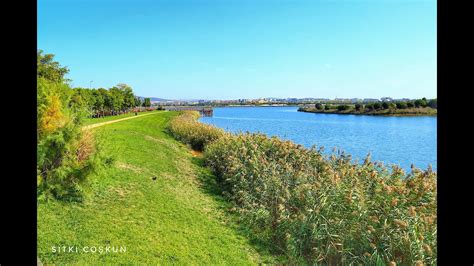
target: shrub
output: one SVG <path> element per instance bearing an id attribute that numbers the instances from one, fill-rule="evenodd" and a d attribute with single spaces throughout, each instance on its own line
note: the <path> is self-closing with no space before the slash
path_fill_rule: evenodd
<path id="1" fill-rule="evenodd" d="M 397 102 L 396 105 L 397 109 L 407 109 L 408 105 L 407 107 L 407 103 L 403 102 Z"/>
<path id="2" fill-rule="evenodd" d="M 263 134 L 246 134 L 234 135 L 226 134 L 205 148 L 205 161 L 215 174 L 219 185 L 225 196 L 233 202 L 241 220 L 250 227 L 260 236 L 264 237 L 290 258 L 297 265 L 299 257 L 312 264 L 367 264 L 374 265 L 377 261 L 394 262 L 406 265 L 414 264 L 419 261 L 429 264 L 436 264 L 436 174 L 429 169 L 424 172 L 414 168 L 408 176 L 398 167 L 394 166 L 392 171 L 376 163 L 371 162 L 369 156 L 362 165 L 350 163 L 350 156 L 342 154 L 324 157 L 321 150 L 307 149 L 289 141 L 283 141 L 275 137 L 269 138 Z"/>
<path id="3" fill-rule="evenodd" d="M 368 105 L 367 103 L 365 107 L 369 110 L 374 110 L 374 104 L 373 103 L 369 103 Z"/>
<path id="4" fill-rule="evenodd" d="M 428 102 L 428 106 L 432 108 L 437 109 L 437 99 L 432 99 Z"/>
<path id="5" fill-rule="evenodd" d="M 323 105 L 321 103 L 317 103 L 316 102 L 315 107 L 317 110 L 322 110 L 323 109 Z"/>
<path id="6" fill-rule="evenodd" d="M 415 105 L 413 101 L 408 101 L 407 103 L 407 107 L 410 108 L 416 107 L 415 106 Z"/>
<path id="7" fill-rule="evenodd" d="M 360 111 L 362 109 L 362 105 L 358 103 L 356 104 L 355 105 L 355 110 Z"/>
<path id="8" fill-rule="evenodd" d="M 389 109 L 390 106 L 388 102 L 383 102 L 382 104 L 382 108 L 385 109 Z"/>
<path id="9" fill-rule="evenodd" d="M 425 98 L 421 99 L 415 100 L 414 105 L 415 103 L 415 107 L 419 108 L 420 107 L 426 107 L 428 104 Z"/>
<path id="10" fill-rule="evenodd" d="M 49 81 L 41 77 L 38 78 L 37 100 L 38 106 L 37 119 L 38 123 L 37 134 L 37 171 L 38 195 L 46 198 L 53 197 L 59 199 L 76 199 L 81 197 L 81 185 L 85 181 L 87 176 L 96 168 L 98 161 L 96 156 L 94 156 L 96 148 L 94 139 L 89 133 L 81 131 L 80 115 L 70 110 L 69 106 L 70 88 L 65 84 L 61 82 Z"/>
<path id="11" fill-rule="evenodd" d="M 224 131 L 218 128 L 198 122 L 197 120 L 200 116 L 198 112 L 194 111 L 184 111 L 183 113 L 176 117 L 171 120 L 168 126 L 168 129 L 172 136 L 178 140 L 190 145 L 194 149 L 199 151 L 203 150 L 205 145 L 219 138 L 224 135 Z"/>
<path id="12" fill-rule="evenodd" d="M 382 104 L 379 102 L 375 102 L 373 105 L 374 109 L 377 110 L 381 109 L 382 108 Z"/>
<path id="13" fill-rule="evenodd" d="M 342 111 L 349 110 L 350 108 L 350 106 L 348 105 L 338 105 L 337 108 L 338 111 Z"/>
<path id="14" fill-rule="evenodd" d="M 324 107 L 325 110 L 330 110 L 331 109 L 331 105 L 330 104 L 326 104 Z"/>

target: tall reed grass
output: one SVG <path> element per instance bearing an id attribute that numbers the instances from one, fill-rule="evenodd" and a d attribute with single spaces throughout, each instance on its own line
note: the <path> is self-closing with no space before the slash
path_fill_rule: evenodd
<path id="1" fill-rule="evenodd" d="M 257 234 L 273 244 L 277 252 L 286 255 L 291 264 L 392 264 L 411 265 L 436 264 L 437 184 L 437 174 L 430 169 L 424 171 L 414 168 L 407 174 L 397 166 L 388 168 L 379 163 L 371 161 L 368 156 L 362 164 L 351 162 L 350 156 L 343 153 L 324 155 L 322 149 L 309 149 L 297 144 L 261 134 L 224 134 L 219 130 L 209 136 L 199 137 L 213 142 L 198 142 L 205 147 L 205 161 L 215 174 L 219 185 L 225 196 L 235 204 L 233 211 L 237 212 L 243 223 L 253 229 Z M 196 139 L 195 133 L 204 134 L 214 131 L 210 127 L 199 124 L 194 118 L 195 124 L 186 120 L 186 130 L 182 129 L 179 137 Z"/>
<path id="2" fill-rule="evenodd" d="M 183 111 L 181 115 L 178 116 L 171 120 L 168 126 L 168 130 L 173 137 L 182 142 L 190 145 L 194 149 L 199 151 L 203 150 L 205 145 L 219 138 L 224 135 L 224 131 L 215 127 L 201 123 L 197 121 L 200 115 L 198 111 Z"/>

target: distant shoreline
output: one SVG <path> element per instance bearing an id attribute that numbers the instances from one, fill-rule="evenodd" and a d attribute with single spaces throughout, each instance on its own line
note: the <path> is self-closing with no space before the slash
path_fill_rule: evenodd
<path id="1" fill-rule="evenodd" d="M 315 108 L 299 108 L 298 111 L 301 112 L 315 113 L 328 114 L 355 115 L 359 115 L 382 116 L 394 116 L 396 117 L 407 116 L 411 117 L 416 116 L 437 116 L 437 110 L 433 108 L 426 107 L 424 108 L 420 108 L 398 109 L 393 109 L 371 110 L 369 111 L 365 110 L 361 111 L 357 111 L 353 109 L 345 110 L 332 109 L 328 110 L 319 110 Z"/>

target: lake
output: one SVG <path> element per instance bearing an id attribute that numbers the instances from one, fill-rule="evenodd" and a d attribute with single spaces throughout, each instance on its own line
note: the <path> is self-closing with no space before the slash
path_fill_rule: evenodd
<path id="1" fill-rule="evenodd" d="M 290 140 L 308 147 L 314 145 L 325 147 L 325 152 L 330 153 L 334 147 L 340 149 L 350 154 L 361 162 L 369 152 L 373 160 L 382 161 L 386 164 L 398 164 L 409 172 L 412 162 L 417 168 L 426 169 L 430 163 L 436 171 L 437 157 L 437 117 L 393 117 L 353 115 L 322 114 L 298 112 L 296 107 L 224 107 L 214 108 L 214 117 L 200 117 L 201 122 L 211 124 L 231 132 L 260 132 L 272 136 L 277 136 L 286 140 Z"/>

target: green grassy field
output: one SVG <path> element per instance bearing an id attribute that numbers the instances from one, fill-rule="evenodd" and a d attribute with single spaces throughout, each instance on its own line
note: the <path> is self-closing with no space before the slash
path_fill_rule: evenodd
<path id="1" fill-rule="evenodd" d="M 237 226 L 235 218 L 226 212 L 228 205 L 217 193 L 213 177 L 202 165 L 201 158 L 193 156 L 188 148 L 168 136 L 164 129 L 170 118 L 178 114 L 174 112 L 164 112 L 159 114 L 118 122 L 93 129 L 105 152 L 115 158 L 113 166 L 102 169 L 91 177 L 84 201 L 68 203 L 53 200 L 38 203 L 38 256 L 44 264 L 96 264 L 145 264 L 149 265 L 166 264 L 176 264 L 183 265 L 194 264 L 207 265 L 212 264 L 243 265 L 274 262 L 264 245 L 251 241 L 247 232 Z M 104 247 L 109 246 L 127 248 L 125 253 L 84 253 L 80 250 L 86 246 Z M 79 246 L 79 253 L 52 252 L 52 246 Z M 105 122 L 95 118 L 94 122 Z"/>

